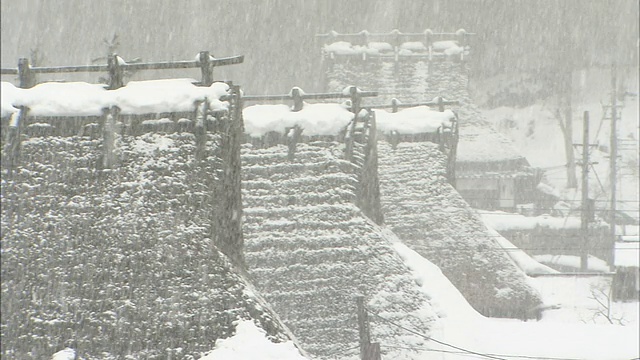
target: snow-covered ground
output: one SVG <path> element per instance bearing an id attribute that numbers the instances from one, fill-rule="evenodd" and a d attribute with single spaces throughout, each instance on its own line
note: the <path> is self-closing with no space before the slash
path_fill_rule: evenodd
<path id="1" fill-rule="evenodd" d="M 602 286 L 603 278 L 543 278 L 531 279 L 531 283 L 540 290 L 546 303 L 560 308 L 544 311 L 541 321 L 525 322 L 514 320 L 487 318 L 477 313 L 437 267 L 398 240 L 393 246 L 412 271 L 421 288 L 431 297 L 431 302 L 440 318 L 432 332 L 432 339 L 425 348 L 416 349 L 425 353 L 425 358 L 449 360 L 454 359 L 482 358 L 509 359 L 527 358 L 532 359 L 573 359 L 616 360 L 637 358 L 640 354 L 638 343 L 640 331 L 637 325 L 638 309 L 637 302 L 614 308 L 611 317 L 616 324 L 609 324 L 598 312 L 597 302 L 584 302 L 593 289 Z M 618 319 L 628 326 L 617 325 Z"/>
<path id="2" fill-rule="evenodd" d="M 255 325 L 252 320 L 242 320 L 237 322 L 235 335 L 229 338 L 216 341 L 215 349 L 200 359 L 203 360 L 254 360 L 259 354 L 259 359 L 264 360 L 303 360 L 308 358 L 302 356 L 292 341 L 278 343 L 273 343 L 268 339 L 265 331 Z"/>
<path id="3" fill-rule="evenodd" d="M 482 318 L 466 313 L 465 318 L 470 320 L 460 327 L 455 321 L 444 323 L 442 336 L 459 345 L 463 344 L 476 351 L 500 354 L 499 358 L 512 358 L 507 355 L 545 356 L 555 358 L 608 359 L 631 359 L 640 356 L 640 344 L 638 340 L 638 329 L 640 306 L 638 302 L 610 302 L 611 277 L 603 276 L 574 277 L 556 276 L 540 276 L 529 279 L 530 284 L 540 292 L 545 305 L 542 318 L 538 323 L 526 323 Z M 552 186 L 571 208 L 580 207 L 580 189 L 566 189 L 566 173 L 563 136 L 554 114 L 554 107 L 548 102 L 540 102 L 524 108 L 504 107 L 483 110 L 483 114 L 498 130 L 511 139 L 518 150 L 532 165 L 546 170 L 545 183 Z M 590 196 L 596 200 L 596 208 L 604 209 L 608 208 L 609 188 L 609 161 L 608 157 L 610 122 L 604 118 L 602 104 L 610 103 L 610 94 L 605 90 L 609 84 L 608 71 L 596 70 L 580 74 L 573 103 L 574 121 L 573 143 L 582 143 L 582 115 L 585 110 L 590 112 L 590 142 L 599 146 L 591 151 L 591 161 L 595 161 L 595 171 L 590 172 Z M 638 82 L 637 73 L 622 80 L 625 90 L 636 95 L 625 96 L 618 126 L 618 138 L 622 139 L 619 153 L 618 208 L 637 219 L 640 211 L 638 149 Z M 565 227 L 579 228 L 579 219 L 542 217 L 530 218 L 510 215 L 507 222 L 499 212 L 481 214 L 487 225 L 496 229 L 504 228 Z M 511 257 L 526 271 L 541 266 L 539 262 L 575 267 L 579 259 L 569 256 L 554 257 L 550 255 L 531 257 L 514 251 Z M 599 259 L 591 258 L 590 271 L 607 272 L 607 266 Z M 466 305 L 447 299 L 446 304 Z M 637 227 L 624 229 L 635 234 Z M 520 261 L 514 255 L 522 256 L 525 261 Z M 632 245 L 637 253 L 637 242 Z M 576 158 L 580 159 L 580 153 L 576 151 Z M 580 166 L 577 175 L 580 180 Z M 423 270 L 429 266 L 423 264 Z"/>

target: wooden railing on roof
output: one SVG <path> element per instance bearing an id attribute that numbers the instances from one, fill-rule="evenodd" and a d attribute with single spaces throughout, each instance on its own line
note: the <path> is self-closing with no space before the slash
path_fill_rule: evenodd
<path id="1" fill-rule="evenodd" d="M 399 45 L 403 42 L 410 41 L 423 41 L 426 45 L 431 43 L 436 39 L 456 39 L 462 45 L 467 44 L 468 37 L 476 35 L 476 33 L 468 33 L 465 29 L 460 29 L 455 32 L 443 32 L 435 33 L 430 28 L 421 33 L 406 33 L 400 32 L 397 28 L 388 33 L 371 33 L 366 30 L 361 31 L 357 33 L 339 33 L 332 30 L 325 34 L 316 34 L 316 38 L 322 38 L 325 44 L 339 40 L 348 41 L 358 44 L 366 44 L 372 41 L 382 41 L 387 42 L 393 45 Z"/>
<path id="2" fill-rule="evenodd" d="M 446 176 L 449 183 L 455 187 L 455 166 L 458 142 L 459 140 L 459 121 L 457 113 L 453 112 L 455 117 L 452 121 L 452 126 L 447 130 L 440 126 L 437 131 L 434 138 L 425 137 L 423 133 L 417 138 L 421 141 L 428 141 L 437 143 L 440 151 L 447 156 Z M 439 112 L 445 112 L 445 105 L 460 105 L 460 102 L 456 100 L 446 100 L 439 95 L 435 100 L 426 102 L 401 103 L 396 97 L 392 99 L 390 104 L 370 105 L 364 108 L 367 110 L 391 108 L 394 114 L 400 109 L 422 106 L 437 107 Z M 403 139 L 401 135 L 395 132 L 386 135 L 386 138 L 394 150 Z M 416 139 L 410 135 L 404 135 L 404 137 L 408 137 L 410 142 Z"/>
<path id="3" fill-rule="evenodd" d="M 24 58 L 19 59 L 18 68 L 1 68 L 0 73 L 3 75 L 18 75 L 21 88 L 28 88 L 33 87 L 36 83 L 35 78 L 35 74 L 42 73 L 64 73 L 87 72 L 108 72 L 109 76 L 109 89 L 116 89 L 124 86 L 123 77 L 125 70 L 152 70 L 169 69 L 192 68 L 201 68 L 202 80 L 198 85 L 205 86 L 210 86 L 213 82 L 212 74 L 215 67 L 220 66 L 239 64 L 244 61 L 244 56 L 237 56 L 222 58 L 215 58 L 207 51 L 201 51 L 196 60 L 140 63 L 134 63 L 128 64 L 122 58 L 116 54 L 109 55 L 107 65 L 90 65 L 68 66 L 46 67 L 31 67 L 28 59 Z"/>
<path id="4" fill-rule="evenodd" d="M 307 94 L 301 89 L 297 87 L 292 88 L 289 94 L 279 95 L 253 95 L 243 96 L 243 101 L 251 101 L 255 102 L 264 101 L 277 101 L 294 100 L 293 112 L 302 110 L 304 100 L 309 99 L 317 100 L 334 99 L 342 99 L 346 98 L 351 100 L 351 111 L 356 114 L 362 109 L 361 104 L 362 97 L 374 97 L 378 95 L 378 92 L 372 91 L 363 91 L 354 86 L 350 86 L 342 92 L 328 93 L 313 93 Z"/>
<path id="5" fill-rule="evenodd" d="M 395 113 L 400 109 L 409 108 L 420 106 L 438 107 L 439 111 L 443 113 L 445 105 L 460 105 L 460 102 L 456 100 L 452 101 L 450 100 L 446 100 L 439 96 L 435 101 L 423 102 L 403 103 L 395 98 L 391 99 L 391 104 L 370 105 L 365 108 L 370 109 L 383 109 L 388 108 L 392 109 L 392 112 Z"/>
<path id="6" fill-rule="evenodd" d="M 403 33 L 396 29 L 388 33 L 371 33 L 365 30 L 357 33 L 339 33 L 333 30 L 325 34 L 316 34 L 316 37 L 322 39 L 325 45 L 339 41 L 344 41 L 356 45 L 366 46 L 371 42 L 385 42 L 392 46 L 393 50 L 386 53 L 377 53 L 371 54 L 366 51 L 349 53 L 341 55 L 351 56 L 355 55 L 362 56 L 363 61 L 369 57 L 384 58 L 392 58 L 397 62 L 401 55 L 404 58 L 425 59 L 426 58 L 430 61 L 437 59 L 445 59 L 450 58 L 452 54 L 448 54 L 445 52 L 438 52 L 433 50 L 433 44 L 435 41 L 450 40 L 455 40 L 462 49 L 459 53 L 460 62 L 464 60 L 467 53 L 466 49 L 469 42 L 469 38 L 476 34 L 467 32 L 463 29 L 460 29 L 455 32 L 446 32 L 434 33 L 430 28 L 421 33 Z M 406 42 L 422 42 L 426 53 L 408 54 L 402 54 L 401 48 L 401 45 Z M 327 56 L 331 59 L 335 59 L 336 54 L 341 54 L 334 51 L 323 51 L 323 56 Z"/>

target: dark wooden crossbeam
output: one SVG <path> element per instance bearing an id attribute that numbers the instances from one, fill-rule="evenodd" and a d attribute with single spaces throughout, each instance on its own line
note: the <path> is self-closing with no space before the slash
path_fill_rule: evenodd
<path id="1" fill-rule="evenodd" d="M 291 100 L 295 98 L 290 94 L 286 94 L 284 95 L 252 95 L 244 96 L 242 100 L 249 101 L 278 101 Z M 303 99 L 312 99 L 317 100 L 328 99 L 332 99 L 351 98 L 351 94 L 335 93 L 313 93 L 311 94 L 302 94 L 299 96 Z M 378 92 L 372 91 L 360 91 L 358 93 L 360 97 L 373 97 L 378 96 Z"/>
<path id="2" fill-rule="evenodd" d="M 433 101 L 425 102 L 401 103 L 398 99 L 394 98 L 392 99 L 390 104 L 369 105 L 364 108 L 368 110 L 375 109 L 381 109 L 390 108 L 394 113 L 398 111 L 398 109 L 410 108 L 420 106 L 438 107 L 438 111 L 444 111 L 444 105 L 460 105 L 460 102 L 456 100 L 445 100 L 441 97 L 437 97 L 437 100 Z"/>
<path id="3" fill-rule="evenodd" d="M 378 95 L 378 92 L 372 91 L 362 91 L 354 86 L 348 88 L 348 92 L 344 91 L 339 93 L 319 93 L 305 94 L 300 88 L 294 87 L 289 94 L 283 95 L 251 95 L 242 97 L 244 101 L 276 101 L 293 100 L 294 102 L 293 111 L 300 111 L 303 107 L 303 100 L 308 99 L 322 100 L 323 99 L 334 99 L 349 98 L 351 101 L 351 111 L 357 115 L 361 108 L 360 102 L 363 97 L 374 97 Z"/>
<path id="4" fill-rule="evenodd" d="M 169 69 L 192 68 L 199 68 L 201 65 L 199 61 L 194 60 L 190 61 L 176 61 L 158 62 L 123 64 L 118 65 L 124 70 L 150 70 Z M 62 73 L 85 72 L 99 72 L 108 71 L 109 66 L 105 64 L 103 65 L 89 65 L 67 66 L 39 67 L 30 67 L 31 73 Z M 239 64 L 244 62 L 244 55 L 237 56 L 214 59 L 208 62 L 213 66 L 221 66 Z M 18 74 L 18 68 L 1 68 L 1 74 Z"/>
<path id="5" fill-rule="evenodd" d="M 123 86 L 122 77 L 124 71 L 172 69 L 195 68 L 201 68 L 203 78 L 200 85 L 207 86 L 211 85 L 213 67 L 232 65 L 243 63 L 244 59 L 244 55 L 220 58 L 214 58 L 210 56 L 208 51 L 201 51 L 197 60 L 136 63 L 129 64 L 125 62 L 115 54 L 109 56 L 108 63 L 99 65 L 56 66 L 48 67 L 30 67 L 28 59 L 24 58 L 20 59 L 17 68 L 2 68 L 0 72 L 4 75 L 10 75 L 12 74 L 20 76 L 20 86 L 24 88 L 35 85 L 34 74 L 41 73 L 66 73 L 89 72 L 108 72 L 110 77 L 110 89 L 115 89 Z"/>

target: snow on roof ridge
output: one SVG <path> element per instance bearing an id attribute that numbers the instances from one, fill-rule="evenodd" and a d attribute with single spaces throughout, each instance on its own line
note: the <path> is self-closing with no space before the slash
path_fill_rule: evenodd
<path id="1" fill-rule="evenodd" d="M 227 84 L 220 82 L 214 83 L 209 87 L 200 87 L 193 84 L 196 80 L 185 78 L 140 81 L 131 81 L 124 87 L 114 90 L 107 90 L 103 84 L 94 84 L 83 82 L 74 82 L 60 83 L 56 82 L 42 83 L 27 89 L 18 88 L 7 82 L 2 82 L 2 91 L 0 95 L 2 100 L 2 118 L 18 111 L 17 107 L 24 106 L 29 107 L 29 114 L 39 116 L 98 116 L 102 114 L 102 109 L 117 105 L 123 114 L 135 114 L 190 111 L 194 110 L 196 102 L 208 98 L 211 103 L 211 110 L 220 110 L 228 108 L 228 103 L 218 100 L 227 93 L 229 88 Z"/>
<path id="2" fill-rule="evenodd" d="M 243 116 L 245 127 L 245 132 L 253 137 L 260 137 L 271 131 L 282 132 L 288 127 L 299 126 L 303 129 L 305 135 L 337 135 L 342 129 L 346 127 L 353 118 L 353 113 L 349 112 L 343 105 L 331 103 L 329 104 L 325 103 L 311 104 L 305 103 L 301 111 L 294 111 L 287 105 L 282 104 L 268 105 L 255 105 L 247 107 L 243 110 Z"/>
<path id="3" fill-rule="evenodd" d="M 363 45 L 352 44 L 351 42 L 341 40 L 329 44 L 325 44 L 322 48 L 324 52 L 337 55 L 380 55 L 393 53 L 395 48 L 391 43 L 378 41 L 373 41 Z M 459 55 L 464 52 L 466 56 L 469 52 L 455 40 L 442 40 L 427 44 L 421 41 L 408 41 L 401 43 L 398 47 L 398 55 L 426 54 L 430 50 L 436 54 L 443 54 L 449 56 Z"/>
<path id="4" fill-rule="evenodd" d="M 395 131 L 401 134 L 407 134 L 430 133 L 436 132 L 439 128 L 452 127 L 452 122 L 455 118 L 454 112 L 448 109 L 443 112 L 433 110 L 427 106 L 417 106 L 415 107 L 407 108 L 394 113 L 382 109 L 376 109 L 376 123 L 377 129 L 386 132 L 390 132 Z"/>

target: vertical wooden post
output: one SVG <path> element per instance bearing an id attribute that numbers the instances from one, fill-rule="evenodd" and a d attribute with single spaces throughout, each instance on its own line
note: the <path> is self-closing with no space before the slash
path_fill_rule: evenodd
<path id="1" fill-rule="evenodd" d="M 400 103 L 400 101 L 398 99 L 394 98 L 391 99 L 392 111 L 393 113 L 397 113 L 398 111 L 398 106 Z"/>
<path id="2" fill-rule="evenodd" d="M 295 87 L 291 89 L 291 95 L 293 99 L 294 103 L 293 110 L 294 112 L 301 111 L 303 107 L 303 100 L 300 89 L 301 88 Z"/>
<path id="3" fill-rule="evenodd" d="M 21 146 L 22 134 L 24 126 L 24 122 L 28 112 L 28 108 L 24 106 L 21 106 L 19 112 L 12 114 L 9 126 L 7 130 L 6 139 L 7 144 L 3 152 L 2 167 L 6 169 L 8 177 L 11 177 L 19 162 Z"/>
<path id="4" fill-rule="evenodd" d="M 456 31 L 456 38 L 459 45 L 459 46 L 464 47 L 466 44 L 467 33 L 466 32 L 464 29 L 460 29 Z"/>
<path id="5" fill-rule="evenodd" d="M 292 162 L 295 158 L 295 154 L 297 147 L 298 142 L 300 141 L 303 130 L 300 126 L 296 125 L 285 129 L 285 134 L 286 144 L 288 147 L 288 160 Z"/>
<path id="6" fill-rule="evenodd" d="M 113 153 L 115 146 L 115 135 L 116 119 L 119 113 L 119 108 L 115 106 L 108 108 L 104 108 L 103 111 L 102 128 L 103 138 L 102 169 L 111 169 L 115 163 L 114 153 Z"/>
<path id="7" fill-rule="evenodd" d="M 364 354 L 363 354 L 362 358 L 365 360 L 381 360 L 381 356 L 380 345 L 379 343 L 369 343 L 365 348 Z"/>
<path id="8" fill-rule="evenodd" d="M 360 353 L 361 360 L 381 360 L 380 343 L 370 343 L 370 332 L 368 314 L 364 305 L 364 296 L 356 296 L 359 331 Z"/>
<path id="9" fill-rule="evenodd" d="M 391 42 L 394 48 L 394 61 L 397 63 L 399 59 L 399 49 L 401 41 L 400 36 L 401 32 L 397 29 L 393 29 L 390 33 L 393 37 Z M 396 68 L 396 74 L 395 74 L 397 77 L 397 65 Z"/>
<path id="10" fill-rule="evenodd" d="M 367 45 L 368 47 L 369 39 L 369 32 L 366 30 L 364 30 L 360 32 L 360 34 L 362 37 L 362 41 L 361 45 L 366 47 Z"/>
<path id="11" fill-rule="evenodd" d="M 205 98 L 202 102 L 198 103 L 196 110 L 196 117 L 195 122 L 194 131 L 196 146 L 195 158 L 199 162 L 206 159 L 206 153 L 207 131 L 206 126 L 207 118 L 209 111 L 209 103 L 208 98 Z"/>
<path id="12" fill-rule="evenodd" d="M 345 143 L 345 160 L 351 162 L 353 158 L 354 138 L 354 131 L 355 127 L 356 119 L 355 115 L 353 119 L 351 122 L 347 127 L 345 137 L 344 139 Z"/>
<path id="13" fill-rule="evenodd" d="M 610 234 L 612 247 L 615 248 L 616 236 L 616 203 L 617 161 L 617 88 L 616 65 L 614 64 L 611 71 L 611 118 L 610 141 L 610 184 L 611 188 L 610 207 L 610 216 L 609 220 L 610 224 Z M 611 261 L 610 267 L 615 263 L 615 251 L 612 250 Z"/>
<path id="14" fill-rule="evenodd" d="M 216 209 L 212 214 L 210 233 L 219 249 L 233 261 L 238 268 L 246 269 L 244 257 L 244 242 L 242 230 L 241 168 L 240 148 L 241 149 L 243 123 L 242 116 L 242 100 L 240 87 L 229 82 L 231 96 L 228 116 L 224 125 L 220 127 L 221 135 L 218 149 L 221 162 L 220 178 L 215 186 L 212 206 Z"/>
<path id="15" fill-rule="evenodd" d="M 580 253 L 580 267 L 581 271 L 586 272 L 588 269 L 588 251 L 589 239 L 588 234 L 589 210 L 588 201 L 589 203 L 588 192 L 588 179 L 589 157 L 589 112 L 585 110 L 583 122 L 582 171 L 582 191 L 581 230 L 583 241 Z"/>
<path id="16" fill-rule="evenodd" d="M 235 257 L 239 267 L 246 268 L 244 257 L 244 241 L 242 229 L 242 222 L 243 210 L 241 194 L 241 148 L 243 132 L 243 102 L 241 89 L 239 85 L 233 85 L 233 94 L 235 98 L 234 116 L 232 120 L 229 149 L 230 153 L 230 163 L 232 167 L 231 173 L 230 184 L 232 200 L 230 208 L 231 210 L 231 222 L 232 240 L 235 246 L 237 253 Z"/>
<path id="17" fill-rule="evenodd" d="M 35 85 L 34 76 L 30 66 L 28 58 L 20 58 L 18 62 L 18 73 L 20 85 L 19 88 L 30 88 Z"/>
<path id="18" fill-rule="evenodd" d="M 367 312 L 364 306 L 364 296 L 356 296 L 357 311 L 357 315 L 359 331 L 360 352 L 362 360 L 366 360 L 365 356 L 365 352 L 367 347 L 370 343 L 370 332 Z"/>
<path id="19" fill-rule="evenodd" d="M 367 199 L 367 216 L 371 218 L 377 225 L 383 225 L 384 221 L 384 217 L 381 207 L 381 199 L 379 183 L 377 136 L 377 132 L 376 115 L 375 111 L 371 111 L 369 119 L 368 138 L 365 157 L 365 166 L 363 170 L 364 180 L 364 187 L 365 191 L 364 195 Z"/>
<path id="20" fill-rule="evenodd" d="M 427 28 L 424 32 L 424 44 L 426 48 L 430 50 L 429 54 L 430 53 L 431 55 L 432 41 L 432 37 L 433 33 L 432 30 L 428 29 Z"/>
<path id="21" fill-rule="evenodd" d="M 358 114 L 361 108 L 361 98 L 358 87 L 352 86 L 351 86 L 349 90 L 352 105 L 351 108 L 355 116 Z"/>
<path id="22" fill-rule="evenodd" d="M 210 86 L 213 82 L 212 75 L 213 67 L 210 61 L 210 55 L 209 51 L 201 51 L 199 54 L 199 62 L 201 70 L 202 80 L 202 86 Z"/>
<path id="23" fill-rule="evenodd" d="M 285 140 L 288 147 L 288 160 L 293 161 L 295 157 L 295 152 L 303 130 L 299 126 L 295 126 L 290 128 L 285 129 Z M 303 100 L 300 87 L 293 87 L 290 92 L 292 99 L 293 97 L 294 105 L 292 111 L 297 112 L 303 110 Z"/>
<path id="24" fill-rule="evenodd" d="M 349 92 L 351 99 L 351 111 L 353 112 L 354 116 L 352 121 L 348 127 L 345 138 L 345 158 L 348 162 L 353 160 L 353 155 L 355 136 L 355 132 L 356 124 L 358 120 L 358 114 L 360 110 L 360 105 L 361 99 L 358 88 L 354 86 L 349 87 Z"/>
<path id="25" fill-rule="evenodd" d="M 123 80 L 123 70 L 119 62 L 119 57 L 114 53 L 108 57 L 108 63 L 107 61 L 109 76 L 109 89 L 112 90 L 120 88 L 124 85 Z"/>
<path id="26" fill-rule="evenodd" d="M 437 100 L 438 108 L 439 112 L 444 112 L 445 109 L 444 108 L 443 100 L 442 96 L 438 96 Z"/>
<path id="27" fill-rule="evenodd" d="M 457 113 L 454 112 L 455 118 L 453 121 L 452 126 L 447 163 L 447 178 L 449 183 L 455 188 L 456 186 L 455 163 L 456 162 L 457 146 L 459 138 L 459 132 L 458 125 L 459 123 Z"/>

